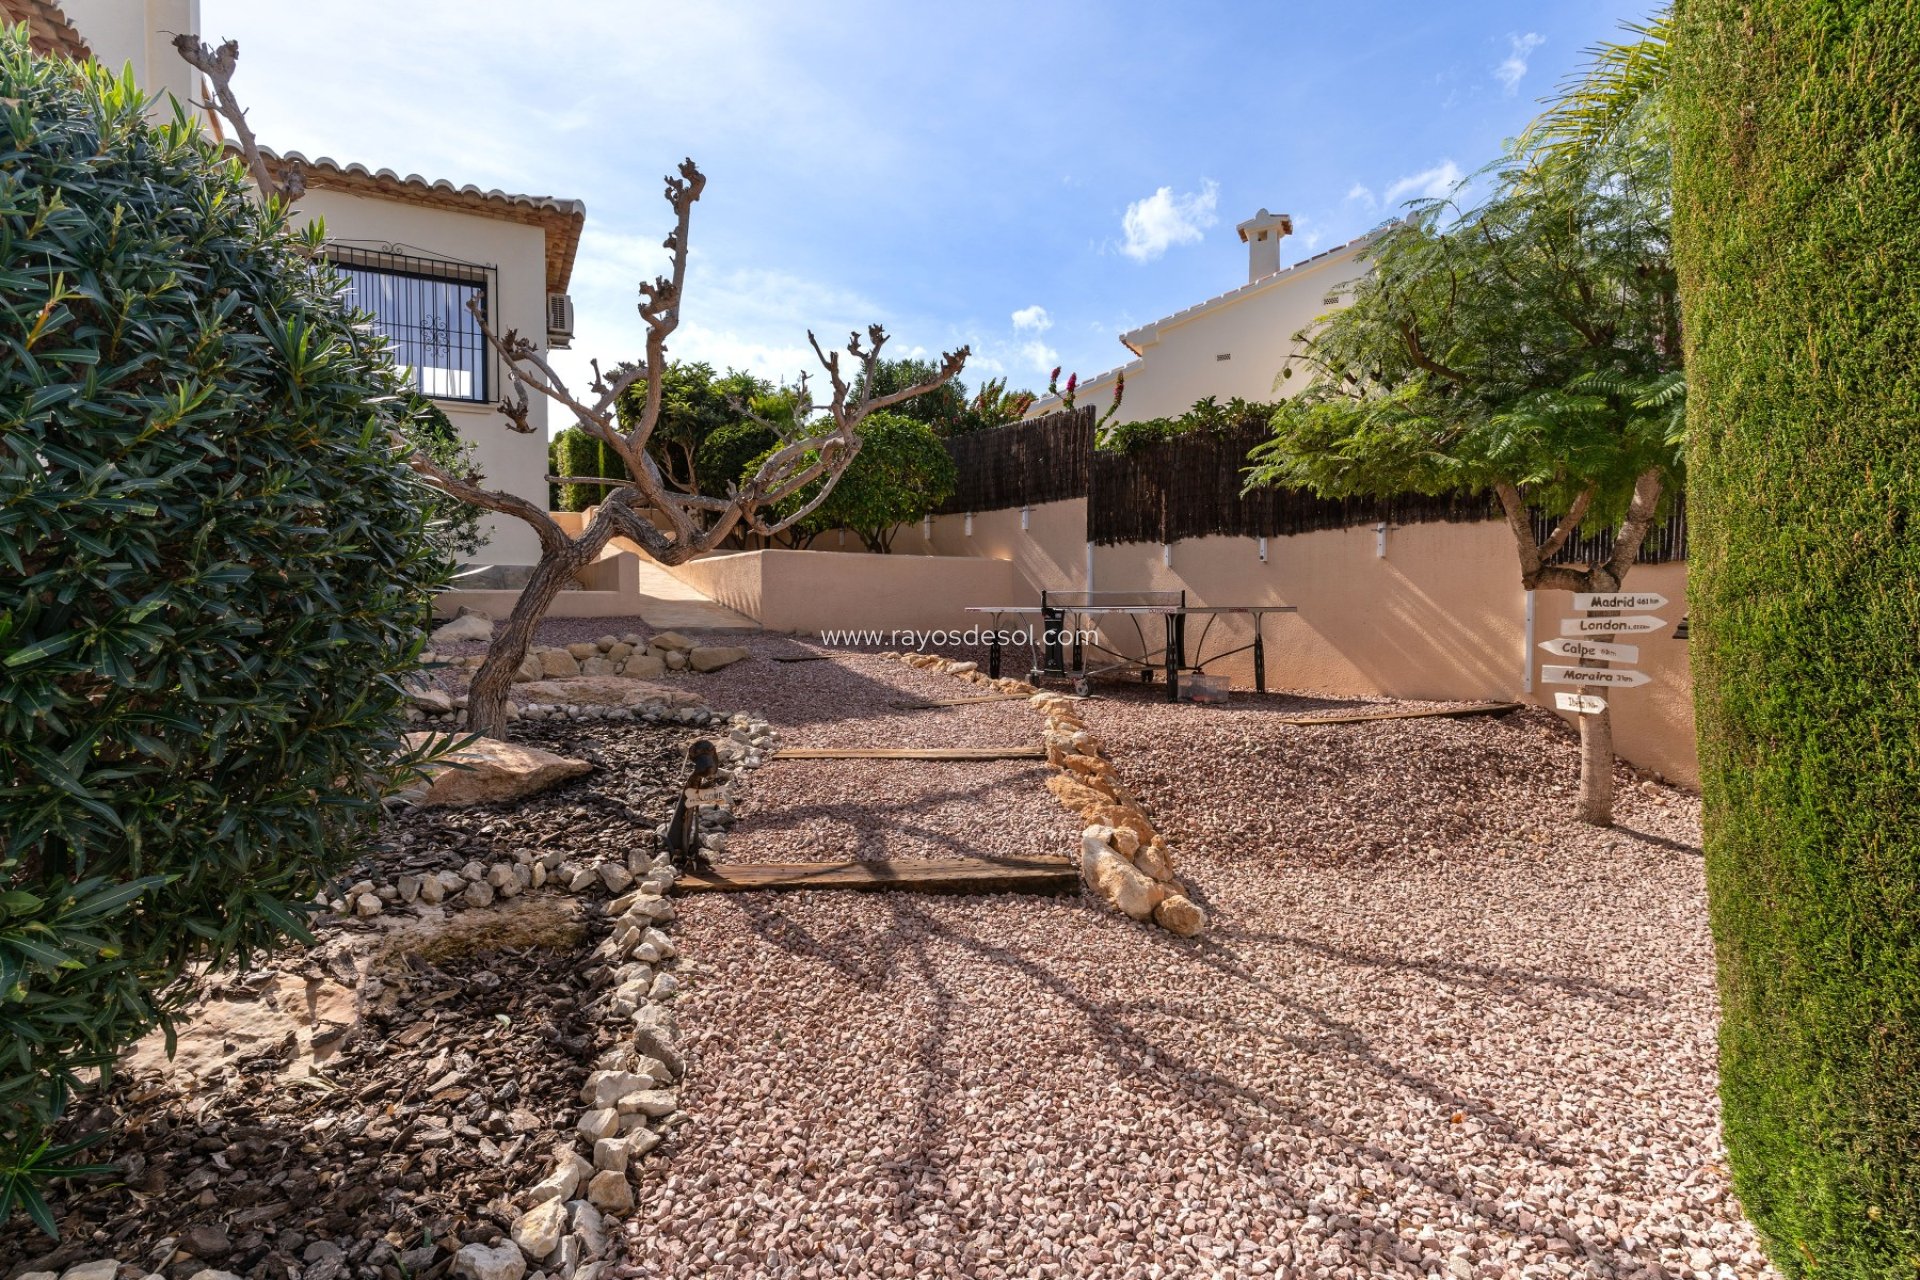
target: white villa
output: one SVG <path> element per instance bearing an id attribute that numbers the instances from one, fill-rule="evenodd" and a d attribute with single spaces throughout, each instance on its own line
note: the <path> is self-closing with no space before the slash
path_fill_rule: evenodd
<path id="1" fill-rule="evenodd" d="M 1340 288 L 1365 272 L 1356 259 L 1373 237 L 1371 233 L 1281 268 L 1280 241 L 1293 232 L 1292 218 L 1262 210 L 1235 228 L 1248 247 L 1248 282 L 1119 336 L 1135 359 L 1079 382 L 1076 402 L 1104 412 L 1111 399 L 1116 378 L 1125 375 L 1125 394 L 1116 420 L 1125 422 L 1179 416 L 1201 399 L 1269 401 L 1282 397 L 1274 381 L 1291 353 L 1293 335 L 1340 302 Z M 1043 416 L 1060 408 L 1059 396 L 1044 396 L 1031 407 L 1028 417 Z"/>
<path id="2" fill-rule="evenodd" d="M 352 279 L 355 302 L 373 314 L 422 393 L 432 398 L 462 435 L 475 444 L 475 461 L 490 483 L 545 506 L 547 461 L 546 403 L 534 396 L 528 421 L 536 429 L 526 436 L 507 430 L 493 406 L 501 394 L 503 373 L 467 308 L 468 299 L 481 298 L 497 334 L 511 329 L 553 348 L 568 345 L 572 310 L 566 293 L 586 213 L 580 201 L 481 189 L 290 152 L 269 154 L 270 164 L 300 166 L 308 192 L 294 207 L 300 219 L 325 221 L 330 258 Z M 199 0 L 0 0 L 0 20 L 27 23 L 37 50 L 133 69 L 135 81 L 165 104 L 167 95 L 186 103 L 203 100 L 199 75 L 171 46 L 174 33 L 200 33 Z M 482 527 L 488 541 L 476 561 L 492 568 L 470 581 L 475 585 L 516 585 L 539 555 L 535 537 L 520 521 L 488 515 Z"/>

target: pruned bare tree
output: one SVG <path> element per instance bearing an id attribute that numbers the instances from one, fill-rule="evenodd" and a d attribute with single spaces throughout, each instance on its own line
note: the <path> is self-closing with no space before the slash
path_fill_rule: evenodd
<path id="1" fill-rule="evenodd" d="M 504 733 L 512 680 L 554 598 L 616 538 L 628 539 L 660 564 L 677 565 L 717 548 L 737 527 L 773 537 L 817 509 L 861 448 L 860 426 L 869 415 L 933 390 L 958 375 L 971 351 L 965 346 L 945 354 L 931 377 L 884 395 L 871 392 L 887 335 L 878 324 L 851 336 L 843 351 L 854 367 L 807 334 L 832 391 L 826 404 L 816 405 L 802 373 L 792 423 L 758 418 L 781 442 L 750 477 L 718 497 L 691 492 L 665 478 L 647 446 L 662 413 L 664 378 L 669 340 L 680 322 L 692 209 L 707 181 L 690 158 L 665 179 L 665 195 L 675 223 L 663 244 L 671 256 L 668 273 L 639 285 L 639 310 L 647 331 L 644 356 L 608 375 L 593 361 L 594 378 L 584 395 L 574 393 L 535 343 L 511 329 L 497 335 L 480 306 L 470 308 L 486 342 L 505 365 L 509 388 L 498 407 L 509 430 L 532 435 L 534 396 L 542 398 L 621 459 L 627 478 L 555 477 L 558 483 L 606 485 L 608 492 L 578 535 L 570 534 L 539 503 L 485 484 L 485 476 L 458 477 L 419 451 L 411 452 L 410 464 L 427 482 L 457 499 L 525 523 L 540 541 L 541 557 L 470 686 L 467 729 L 494 738 Z M 239 47 L 231 40 L 212 50 L 193 35 L 179 35 L 173 43 L 184 59 L 207 75 L 212 97 L 206 105 L 231 124 L 235 142 L 264 197 L 294 200 L 305 190 L 302 174 L 269 166 L 231 88 Z M 645 402 L 623 430 L 618 410 L 621 395 L 644 379 Z M 774 518 L 768 513 L 818 479 L 822 486 L 803 506 Z"/>

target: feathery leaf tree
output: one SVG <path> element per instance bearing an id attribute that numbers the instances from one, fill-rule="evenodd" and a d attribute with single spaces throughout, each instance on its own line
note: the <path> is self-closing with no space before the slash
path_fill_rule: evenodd
<path id="1" fill-rule="evenodd" d="M 1669 249 L 1669 152 L 1658 110 L 1651 106 L 1593 146 L 1512 150 L 1504 161 L 1470 180 L 1492 188 L 1484 202 L 1463 210 L 1457 198 L 1418 202 L 1364 252 L 1371 270 L 1350 288 L 1347 303 L 1299 336 L 1281 384 L 1304 373 L 1305 386 L 1274 415 L 1274 438 L 1255 450 L 1248 483 L 1291 485 L 1333 497 L 1492 490 L 1513 533 L 1524 587 L 1600 593 L 1619 589 L 1681 473 L 1684 399 L 1678 306 Z M 1603 826 L 1611 823 L 1613 762 L 1610 714 L 1581 715 L 1581 819 Z M 1611 555 L 1591 565 L 1555 564 L 1555 556 L 1580 529 L 1604 522 L 1615 530 Z M 1536 537 L 1529 506 L 1559 517 L 1547 537 Z"/>

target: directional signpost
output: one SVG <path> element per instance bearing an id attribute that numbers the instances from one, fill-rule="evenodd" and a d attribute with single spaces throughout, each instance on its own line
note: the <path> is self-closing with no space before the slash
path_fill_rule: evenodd
<path id="1" fill-rule="evenodd" d="M 1562 636 L 1577 637 L 1650 633 L 1663 629 L 1667 624 L 1663 619 L 1649 615 L 1629 615 L 1562 619 L 1561 624 Z"/>
<path id="2" fill-rule="evenodd" d="M 1638 645 L 1608 642 L 1608 638 L 1653 633 L 1666 628 L 1666 621 L 1654 615 L 1625 611 L 1658 609 L 1667 603 L 1667 598 L 1657 593 L 1575 593 L 1574 610 L 1590 615 L 1597 612 L 1603 615 L 1563 619 L 1560 638 L 1539 643 L 1539 648 L 1555 656 L 1588 665 L 1544 664 L 1541 670 L 1543 683 L 1578 686 L 1579 692 L 1555 692 L 1555 706 L 1560 710 L 1582 715 L 1597 715 L 1606 712 L 1608 703 L 1601 693 L 1608 688 L 1633 688 L 1652 682 L 1647 673 L 1598 664 L 1638 662 L 1640 654 Z"/>
<path id="3" fill-rule="evenodd" d="M 1606 668 L 1553 665 L 1549 664 L 1542 667 L 1543 679 L 1545 683 L 1617 687 L 1637 687 L 1651 682 L 1651 677 L 1640 671 Z"/>
<path id="4" fill-rule="evenodd" d="M 1638 646 L 1577 639 L 1559 639 L 1542 642 L 1539 647 L 1546 652 L 1566 658 L 1624 662 L 1637 662 L 1639 655 Z"/>
<path id="5" fill-rule="evenodd" d="M 1573 607 L 1576 612 L 1609 611 L 1621 611 L 1662 608 L 1668 602 L 1667 598 L 1656 593 L 1575 593 Z"/>
<path id="6" fill-rule="evenodd" d="M 1555 697 L 1556 706 L 1559 710 L 1573 712 L 1577 714 L 1599 714 L 1605 710 L 1607 704 L 1603 698 L 1577 693 L 1556 692 Z"/>

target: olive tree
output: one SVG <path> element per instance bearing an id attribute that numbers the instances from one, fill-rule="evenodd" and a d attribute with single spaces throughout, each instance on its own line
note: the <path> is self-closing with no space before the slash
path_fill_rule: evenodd
<path id="1" fill-rule="evenodd" d="M 861 427 L 869 415 L 941 388 L 961 371 L 970 352 L 964 345 L 908 382 L 884 387 L 879 376 L 888 335 L 878 323 L 851 335 L 843 350 L 827 349 L 810 330 L 807 336 L 831 392 L 823 404 L 815 404 L 804 372 L 796 382 L 792 417 L 750 415 L 781 441 L 754 472 L 720 496 L 699 493 L 691 475 L 668 477 L 652 447 L 666 407 L 669 339 L 678 328 L 684 291 L 692 210 L 707 180 L 690 158 L 663 180 L 674 223 L 664 242 L 670 261 L 667 273 L 639 285 L 639 311 L 647 332 L 644 354 L 604 372 L 594 360 L 592 383 L 577 392 L 560 376 L 538 344 L 511 329 L 497 334 L 477 302 L 469 305 L 486 342 L 504 363 L 509 387 L 498 407 L 508 430 L 533 435 L 533 399 L 540 396 L 587 436 L 607 448 L 625 470 L 624 477 L 556 475 L 550 484 L 604 486 L 606 493 L 578 534 L 569 533 L 539 504 L 505 490 L 487 487 L 484 475 L 459 473 L 422 450 L 410 454 L 411 466 L 432 486 L 473 506 L 517 519 L 534 531 L 541 557 L 471 683 L 466 728 L 489 737 L 504 734 L 512 681 L 553 599 L 616 538 L 628 539 L 660 564 L 679 564 L 717 548 L 740 527 L 770 537 L 804 521 L 827 497 L 862 447 Z M 291 200 L 305 187 L 297 169 L 278 174 L 266 162 L 231 87 L 239 50 L 232 40 L 214 49 L 185 33 L 174 40 L 180 55 L 207 76 L 213 94 L 208 104 L 231 124 L 237 144 L 262 191 Z M 788 499 L 819 481 L 816 493 L 797 508 L 784 507 Z"/>

